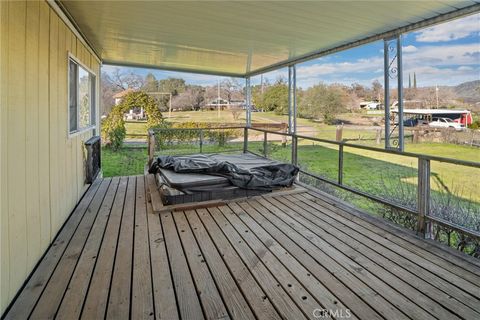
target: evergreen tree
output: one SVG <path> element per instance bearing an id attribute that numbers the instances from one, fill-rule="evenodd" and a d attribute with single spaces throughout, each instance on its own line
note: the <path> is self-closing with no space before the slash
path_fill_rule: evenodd
<path id="1" fill-rule="evenodd" d="M 414 71 L 413 83 L 414 89 L 417 89 L 417 85 L 416 74 Z"/>
<path id="2" fill-rule="evenodd" d="M 411 76 L 409 72 L 409 77 L 408 79 L 409 83 L 408 81 L 409 84 L 408 86 L 410 90 L 411 88 Z"/>
<path id="3" fill-rule="evenodd" d="M 149 92 L 157 92 L 158 90 L 158 82 L 154 75 L 152 73 L 148 73 L 145 78 L 145 82 L 142 88 L 144 91 Z"/>

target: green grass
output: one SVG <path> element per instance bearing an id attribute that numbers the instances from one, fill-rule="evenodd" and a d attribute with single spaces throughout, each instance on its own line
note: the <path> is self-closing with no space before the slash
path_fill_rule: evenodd
<path id="1" fill-rule="evenodd" d="M 378 152 L 345 147 L 344 168 L 344 183 L 351 186 L 372 194 L 382 195 L 386 188 L 393 188 L 399 185 L 416 188 L 417 180 L 416 174 L 417 162 L 416 158 L 392 155 Z M 432 174 L 431 187 L 434 192 L 441 192 L 452 193 L 464 199 L 480 201 L 480 195 L 477 191 L 480 187 L 480 180 L 473 177 L 480 177 L 480 169 L 472 168 L 432 161 L 431 166 Z M 299 165 L 312 172 L 336 180 L 338 167 L 338 148 L 334 145 L 324 144 L 300 139 L 298 155 Z M 108 150 L 104 152 L 104 175 L 109 176 L 116 175 L 139 174 L 143 173 L 143 166 L 146 161 L 146 150 L 121 149 L 117 154 Z M 477 161 L 480 157 L 480 152 L 478 148 L 451 144 L 431 143 L 413 144 L 406 144 L 406 151 L 415 153 L 432 155 L 463 160 Z M 219 117 L 216 111 L 193 111 L 189 112 L 174 112 L 172 118 L 166 120 L 180 122 L 190 121 L 207 122 L 234 122 L 230 111 L 221 111 Z M 353 144 L 367 144 L 381 148 L 383 145 L 375 145 L 375 131 L 356 130 L 345 127 L 343 137 Z M 335 126 L 331 126 L 306 119 L 298 119 L 298 125 L 314 130 L 317 137 L 331 140 L 335 139 Z M 268 156 L 278 160 L 289 162 L 291 158 L 291 147 L 281 148 L 278 141 L 269 143 Z M 172 146 L 160 152 L 164 154 L 186 154 L 199 152 L 199 145 L 194 143 L 186 143 Z M 223 152 L 241 150 L 243 146 L 243 142 L 231 142 L 222 147 L 214 144 L 205 144 L 202 152 Z M 285 116 L 277 115 L 271 112 L 253 113 L 253 122 L 277 122 L 286 120 Z M 146 134 L 146 123 L 127 122 L 127 133 L 136 134 Z M 250 141 L 248 150 L 263 154 L 263 141 Z M 256 134 L 254 130 L 250 134 L 252 140 L 261 139 L 261 135 L 255 138 Z M 236 123 L 243 124 L 245 120 L 243 113 Z M 341 115 L 347 118 L 353 116 Z M 274 136 L 269 134 L 270 140 Z"/>
<path id="2" fill-rule="evenodd" d="M 122 148 L 114 152 L 110 149 L 106 148 L 102 148 L 102 169 L 104 177 L 138 175 L 143 174 L 145 165 L 148 159 L 147 152 L 147 148 Z"/>
<path id="3" fill-rule="evenodd" d="M 128 121 L 130 122 L 125 122 L 125 126 L 127 134 L 142 134 L 146 135 L 147 133 L 147 129 L 146 122 L 142 122 Z"/>

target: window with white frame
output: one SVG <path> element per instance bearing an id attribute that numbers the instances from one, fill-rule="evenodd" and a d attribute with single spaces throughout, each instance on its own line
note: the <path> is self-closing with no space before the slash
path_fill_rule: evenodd
<path id="1" fill-rule="evenodd" d="M 69 133 L 72 134 L 94 126 L 95 124 L 95 107 L 96 85 L 96 76 L 72 57 L 69 57 Z"/>

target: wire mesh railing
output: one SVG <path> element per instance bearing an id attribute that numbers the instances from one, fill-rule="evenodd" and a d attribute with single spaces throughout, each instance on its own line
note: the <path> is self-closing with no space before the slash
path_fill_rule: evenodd
<path id="1" fill-rule="evenodd" d="M 354 203 L 365 209 L 370 209 L 385 218 L 415 231 L 420 235 L 446 243 L 470 254 L 480 256 L 480 198 L 467 190 L 460 190 L 459 186 L 469 186 L 477 190 L 480 186 L 480 180 L 472 177 L 480 177 L 480 163 L 400 151 L 384 149 L 368 144 L 362 144 L 318 138 L 314 136 L 301 135 L 258 128 L 236 127 L 214 127 L 210 128 L 170 128 L 149 130 L 149 162 L 156 154 L 171 155 L 219 152 L 249 152 L 263 157 L 292 163 L 300 167 L 300 180 L 316 185 L 329 186 L 337 195 L 346 198 L 354 196 L 358 199 L 365 199 Z"/>

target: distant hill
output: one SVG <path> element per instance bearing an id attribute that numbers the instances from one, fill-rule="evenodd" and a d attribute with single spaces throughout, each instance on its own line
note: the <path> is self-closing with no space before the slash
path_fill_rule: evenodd
<path id="1" fill-rule="evenodd" d="M 474 80 L 476 81 L 465 82 L 453 87 L 454 92 L 457 98 L 460 99 L 464 100 L 465 102 L 472 103 L 480 102 L 480 80 Z"/>

